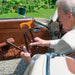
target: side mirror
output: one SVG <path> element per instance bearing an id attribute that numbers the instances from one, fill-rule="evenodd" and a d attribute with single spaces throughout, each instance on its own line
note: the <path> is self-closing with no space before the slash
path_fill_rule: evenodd
<path id="1" fill-rule="evenodd" d="M 4 3 L 4 0 L 2 0 L 2 3 Z"/>
<path id="2" fill-rule="evenodd" d="M 18 7 L 18 14 L 23 15 L 21 16 L 25 17 L 26 9 L 22 7 Z"/>

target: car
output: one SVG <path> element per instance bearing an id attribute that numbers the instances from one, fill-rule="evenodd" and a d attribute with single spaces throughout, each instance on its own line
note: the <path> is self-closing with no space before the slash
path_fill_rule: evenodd
<path id="1" fill-rule="evenodd" d="M 34 37 L 39 37 L 46 40 L 52 40 L 61 38 L 64 34 L 63 34 L 59 31 L 61 30 L 60 28 L 60 24 L 58 16 L 57 9 L 56 9 L 55 13 L 51 16 L 49 20 L 47 19 L 39 18 L 25 17 L 26 9 L 22 7 L 23 8 L 19 7 L 18 10 L 18 14 L 23 15 L 23 18 L 15 18 L 9 19 L 11 18 L 7 19 L 0 19 L 0 36 L 1 34 L 0 39 L 0 48 L 1 52 L 0 53 L 0 60 L 4 60 L 8 59 L 19 58 L 20 56 L 19 52 L 24 49 L 22 49 L 24 45 L 26 46 L 27 50 L 31 50 L 32 56 L 35 54 L 37 54 L 42 53 L 42 54 L 47 52 L 48 50 L 48 48 L 46 47 L 38 47 L 36 46 L 32 48 L 31 48 L 27 45 L 31 42 L 31 38 L 34 42 Z M 75 57 L 74 55 L 75 55 L 73 52 L 73 56 L 72 54 L 69 55 L 74 57 Z M 50 49 L 51 53 L 53 50 L 54 49 Z"/>

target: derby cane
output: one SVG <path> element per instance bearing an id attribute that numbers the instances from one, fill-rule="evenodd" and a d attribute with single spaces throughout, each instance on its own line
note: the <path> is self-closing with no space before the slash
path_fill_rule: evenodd
<path id="1" fill-rule="evenodd" d="M 14 42 L 14 39 L 13 38 L 8 38 L 8 39 L 6 39 L 6 44 L 11 45 L 17 49 L 19 49 L 19 50 L 24 51 L 24 50 L 18 47 L 19 47 L 12 43 L 12 41 Z M 11 41 L 11 40 L 13 40 Z"/>
<path id="2" fill-rule="evenodd" d="M 28 26 L 29 31 L 32 38 L 33 42 L 35 42 L 33 34 L 31 28 L 31 24 L 33 23 L 32 19 L 31 21 L 23 23 L 20 24 L 20 26 L 21 30 L 23 26 L 26 25 Z M 34 46 L 34 50 L 36 50 L 36 46 Z"/>
<path id="3" fill-rule="evenodd" d="M 29 42 L 31 42 L 30 38 L 29 37 L 25 31 L 24 36 L 24 38 L 26 46 L 27 51 L 29 52 L 28 45 L 26 37 L 27 37 Z"/>

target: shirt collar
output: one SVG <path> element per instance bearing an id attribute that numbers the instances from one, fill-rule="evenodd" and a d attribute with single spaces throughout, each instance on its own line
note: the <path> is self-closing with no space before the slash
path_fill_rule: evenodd
<path id="1" fill-rule="evenodd" d="M 75 24 L 72 29 L 73 31 L 75 28 Z"/>

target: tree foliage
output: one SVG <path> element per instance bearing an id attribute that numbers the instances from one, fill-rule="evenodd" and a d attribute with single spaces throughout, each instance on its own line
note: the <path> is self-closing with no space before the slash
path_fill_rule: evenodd
<path id="1" fill-rule="evenodd" d="M 18 7 L 22 7 L 26 8 L 27 13 L 28 12 L 32 12 L 42 8 L 46 9 L 47 8 L 53 8 L 55 5 L 55 1 L 57 0 L 3 0 L 1 1 L 0 2 L 0 14 L 5 13 L 10 13 L 17 12 Z"/>

